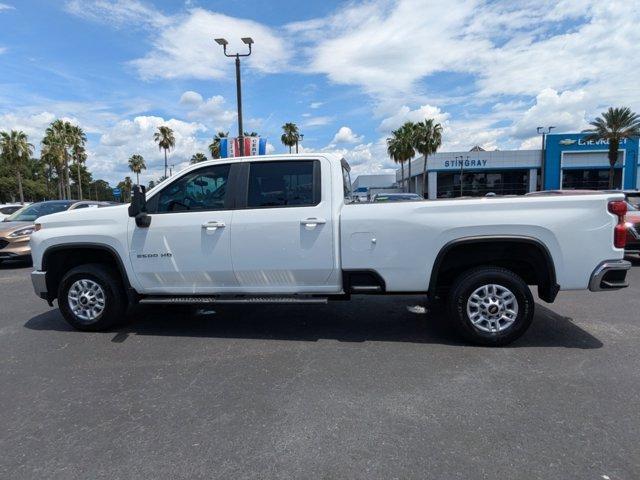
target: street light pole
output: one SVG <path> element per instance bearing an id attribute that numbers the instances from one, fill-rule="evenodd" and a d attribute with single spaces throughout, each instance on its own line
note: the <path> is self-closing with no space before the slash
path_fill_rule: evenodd
<path id="1" fill-rule="evenodd" d="M 546 135 L 550 133 L 556 126 L 551 126 L 547 127 L 546 132 L 543 126 L 537 127 L 537 132 L 541 137 L 542 141 L 541 158 L 541 170 L 540 168 L 541 176 L 541 190 L 544 190 L 546 163 Z"/>
<path id="2" fill-rule="evenodd" d="M 296 137 L 296 154 L 299 153 L 299 142 L 301 143 L 304 137 L 304 134 L 298 134 Z"/>
<path id="3" fill-rule="evenodd" d="M 218 38 L 214 40 L 223 47 L 223 52 L 226 57 L 235 57 L 236 82 L 237 94 L 238 127 L 238 140 L 240 156 L 244 156 L 244 137 L 242 115 L 241 75 L 240 64 L 240 57 L 247 57 L 251 55 L 252 51 L 252 45 L 254 42 L 251 37 L 243 37 L 241 39 L 243 43 L 247 45 L 249 49 L 248 53 L 244 54 L 237 53 L 233 54 L 228 54 L 226 48 L 227 50 L 228 41 L 223 38 Z"/>
<path id="4" fill-rule="evenodd" d="M 464 164 L 464 158 L 462 155 L 459 157 L 460 165 L 460 195 L 462 198 L 463 194 L 463 184 Z M 469 157 L 467 155 L 467 161 Z M 455 158 L 458 159 L 458 157 Z"/>

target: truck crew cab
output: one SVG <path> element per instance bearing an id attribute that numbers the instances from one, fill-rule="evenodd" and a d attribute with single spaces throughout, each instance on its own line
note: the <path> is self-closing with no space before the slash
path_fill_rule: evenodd
<path id="1" fill-rule="evenodd" d="M 559 290 L 610 290 L 626 287 L 625 276 L 631 264 L 623 260 L 626 204 L 621 193 L 505 198 L 486 198 L 386 203 L 350 203 L 350 168 L 343 158 L 326 154 L 298 154 L 239 158 L 198 163 L 159 184 L 147 193 L 136 188 L 131 205 L 106 209 L 82 210 L 41 216 L 31 240 L 34 269 L 32 279 L 36 293 L 52 305 L 55 298 L 66 320 L 79 330 L 105 330 L 122 320 L 131 303 L 322 303 L 335 299 L 347 299 L 353 294 L 416 294 L 445 300 L 452 325 L 468 340 L 483 345 L 504 345 L 523 335 L 533 319 L 534 301 L 528 285 L 537 286 L 540 299 L 552 303 Z"/>

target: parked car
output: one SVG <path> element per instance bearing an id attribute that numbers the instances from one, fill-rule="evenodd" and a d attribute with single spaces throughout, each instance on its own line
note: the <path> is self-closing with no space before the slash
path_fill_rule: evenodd
<path id="1" fill-rule="evenodd" d="M 626 287 L 626 275 L 632 264 L 624 259 L 626 201 L 621 193 L 598 193 L 536 197 L 495 197 L 415 202 L 351 203 L 349 164 L 338 155 L 305 153 L 298 155 L 275 155 L 207 161 L 192 165 L 149 191 L 148 196 L 136 186 L 131 204 L 88 212 L 82 209 L 39 217 L 31 240 L 34 268 L 32 280 L 36 294 L 53 305 L 54 299 L 67 322 L 79 330 L 104 330 L 123 320 L 129 304 L 278 303 L 315 304 L 348 299 L 354 294 L 413 294 L 446 302 L 450 322 L 467 340 L 484 345 L 504 345 L 521 336 L 532 322 L 535 305 L 529 285 L 536 286 L 540 299 L 552 303 L 560 290 L 614 290 Z M 587 239 L 577 249 L 576 238 Z"/>
<path id="2" fill-rule="evenodd" d="M 640 210 L 640 191 L 634 190 L 628 190 L 623 192 L 628 203 L 638 210 Z"/>
<path id="3" fill-rule="evenodd" d="M 417 201 L 424 199 L 420 195 L 413 193 L 382 193 L 378 194 L 375 194 L 372 199 L 372 202 L 376 203 L 389 202 Z"/>
<path id="4" fill-rule="evenodd" d="M 29 244 L 31 234 L 34 232 L 35 228 L 34 224 L 36 219 L 43 216 L 67 210 L 71 210 L 103 206 L 107 206 L 108 202 L 65 200 L 53 200 L 34 203 L 23 207 L 13 213 L 0 222 L 0 261 L 14 259 L 20 260 L 29 258 L 31 254 L 31 250 Z"/>
<path id="5" fill-rule="evenodd" d="M 625 248 L 625 253 L 628 255 L 640 255 L 640 208 L 628 202 L 628 211 L 625 217 L 625 223 L 627 227 L 627 242 Z"/>
<path id="6" fill-rule="evenodd" d="M 0 221 L 5 220 L 3 219 L 7 217 L 18 210 L 24 207 L 26 205 L 18 204 L 3 204 L 1 205 L 0 206 Z"/>

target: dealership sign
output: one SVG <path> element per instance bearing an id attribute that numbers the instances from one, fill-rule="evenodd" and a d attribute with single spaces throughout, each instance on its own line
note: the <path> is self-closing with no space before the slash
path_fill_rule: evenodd
<path id="1" fill-rule="evenodd" d="M 567 146 L 573 145 L 577 143 L 580 146 L 595 146 L 602 145 L 609 146 L 609 139 L 587 140 L 583 138 L 577 139 L 565 138 L 558 142 L 560 145 Z M 620 139 L 620 145 L 626 145 L 626 139 Z"/>
<path id="2" fill-rule="evenodd" d="M 444 160 L 444 168 L 455 167 L 461 168 L 468 167 L 485 167 L 487 163 L 486 159 L 468 159 L 464 160 Z"/>
<path id="3" fill-rule="evenodd" d="M 259 137 L 251 137 L 247 136 L 242 138 L 244 145 L 244 155 L 249 156 L 266 155 L 266 146 L 267 140 Z M 239 138 L 231 138 L 225 137 L 220 139 L 220 158 L 228 158 L 240 156 Z"/>

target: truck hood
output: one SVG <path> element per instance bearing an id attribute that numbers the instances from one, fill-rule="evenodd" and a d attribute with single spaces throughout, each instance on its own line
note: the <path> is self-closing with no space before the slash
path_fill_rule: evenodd
<path id="1" fill-rule="evenodd" d="M 112 223 L 121 222 L 125 220 L 128 216 L 128 203 L 123 205 L 95 208 L 85 208 L 60 212 L 40 217 L 35 222 L 41 224 L 43 228 L 54 228 L 70 226 Z"/>

